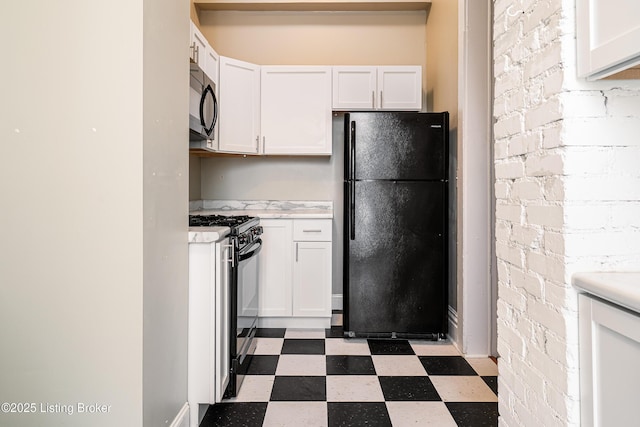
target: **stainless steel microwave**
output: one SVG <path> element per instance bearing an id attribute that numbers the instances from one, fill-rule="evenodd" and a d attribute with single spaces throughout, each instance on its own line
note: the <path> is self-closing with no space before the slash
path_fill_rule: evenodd
<path id="1" fill-rule="evenodd" d="M 190 63 L 190 86 L 189 109 L 189 126 L 190 130 L 189 143 L 190 148 L 195 148 L 213 151 L 217 149 L 217 123 L 219 107 L 216 94 L 217 92 L 216 84 L 199 68 L 197 64 Z"/>

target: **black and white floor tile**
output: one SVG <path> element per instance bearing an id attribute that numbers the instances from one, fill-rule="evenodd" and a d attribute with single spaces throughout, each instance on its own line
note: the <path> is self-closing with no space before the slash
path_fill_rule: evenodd
<path id="1" fill-rule="evenodd" d="M 415 340 L 344 339 L 340 327 L 325 330 L 258 329 L 257 347 L 238 397 L 210 407 L 200 427 L 241 426 L 294 426 L 395 426 L 468 426 L 477 427 L 497 425 L 497 366 L 490 358 L 464 359 L 452 344 Z"/>

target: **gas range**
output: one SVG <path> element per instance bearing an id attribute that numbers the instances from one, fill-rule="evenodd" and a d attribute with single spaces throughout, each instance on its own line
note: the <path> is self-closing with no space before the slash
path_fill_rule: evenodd
<path id="1" fill-rule="evenodd" d="M 189 227 L 229 227 L 231 236 L 237 249 L 240 249 L 255 241 L 262 233 L 262 227 L 259 226 L 260 218 L 244 215 L 239 215 L 229 216 L 223 215 L 212 214 L 208 215 L 189 215 Z"/>

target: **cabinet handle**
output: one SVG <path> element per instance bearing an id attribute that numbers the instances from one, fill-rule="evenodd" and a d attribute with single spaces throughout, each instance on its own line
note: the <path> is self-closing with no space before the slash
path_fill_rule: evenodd
<path id="1" fill-rule="evenodd" d="M 194 41 L 194 51 L 195 63 L 197 64 L 199 61 L 199 45 L 198 47 Z"/>
<path id="2" fill-rule="evenodd" d="M 295 261 L 298 262 L 298 250 L 299 244 L 300 243 L 296 242 L 296 248 Z"/>
<path id="3" fill-rule="evenodd" d="M 263 154 L 267 151 L 265 151 L 266 149 L 266 136 L 263 136 Z"/>
<path id="4" fill-rule="evenodd" d="M 383 93 L 384 92 L 380 91 L 380 107 L 382 110 L 383 106 Z"/>
<path id="5" fill-rule="evenodd" d="M 316 233 L 321 232 L 323 231 L 320 229 L 303 229 L 302 231 L 306 233 L 307 232 L 312 232 Z"/>
<path id="6" fill-rule="evenodd" d="M 256 138 L 256 153 L 260 152 L 259 151 L 259 135 L 257 135 Z"/>
<path id="7" fill-rule="evenodd" d="M 234 245 L 232 244 L 228 244 L 230 245 L 223 245 L 223 247 L 227 247 L 230 248 L 230 257 L 226 261 L 231 263 L 231 268 L 235 267 L 234 256 Z"/>
<path id="8" fill-rule="evenodd" d="M 375 100 L 375 91 L 372 91 L 372 108 L 375 108 L 376 107 Z"/>

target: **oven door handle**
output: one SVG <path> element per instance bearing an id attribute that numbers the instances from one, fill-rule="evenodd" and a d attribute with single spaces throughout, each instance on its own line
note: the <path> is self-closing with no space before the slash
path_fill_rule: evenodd
<path id="1" fill-rule="evenodd" d="M 261 239 L 257 239 L 249 248 L 250 249 L 243 249 L 243 251 L 239 252 L 238 255 L 238 262 L 241 262 L 246 260 L 256 255 L 261 251 L 262 245 L 262 241 Z"/>

